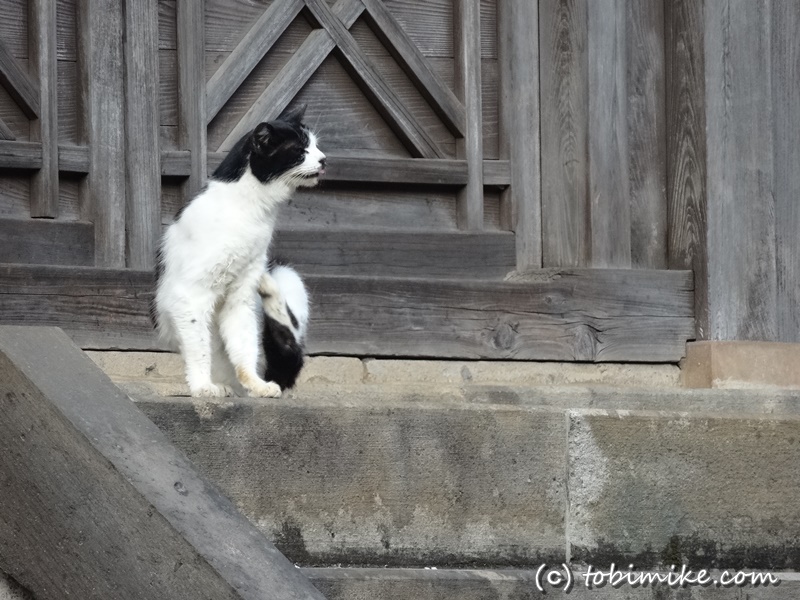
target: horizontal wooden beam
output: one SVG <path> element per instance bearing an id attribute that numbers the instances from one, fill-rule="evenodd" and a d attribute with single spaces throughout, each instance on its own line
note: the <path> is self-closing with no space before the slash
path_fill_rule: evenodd
<path id="1" fill-rule="evenodd" d="M 0 169 L 39 170 L 42 165 L 42 147 L 41 143 L 0 140 Z"/>
<path id="2" fill-rule="evenodd" d="M 3 501 L 0 505 L 0 552 L 5 570 L 38 599 L 45 600 L 68 597 L 95 600 L 114 598 L 143 598 L 253 600 L 268 597 L 277 600 L 323 600 L 323 596 L 187 458 L 60 329 L 35 327 L 0 327 L 0 478 L 3 482 Z"/>
<path id="3" fill-rule="evenodd" d="M 55 221 L 50 219 L 0 219 L 0 262 L 11 263 L 89 266 L 94 265 L 94 231 L 91 223 Z"/>
<path id="4" fill-rule="evenodd" d="M 90 169 L 90 149 L 86 146 L 62 145 L 58 147 L 59 167 L 59 171 L 80 174 L 87 174 Z"/>
<path id="5" fill-rule="evenodd" d="M 29 119 L 37 119 L 40 113 L 40 92 L 38 83 L 23 69 L 2 40 L 0 40 L 0 83 Z"/>
<path id="6" fill-rule="evenodd" d="M 336 275 L 360 275 L 453 278 L 490 278 L 501 279 L 515 267 L 515 239 L 510 232 L 445 232 L 294 229 L 277 230 L 271 253 L 272 257 L 281 257 L 305 273 Z"/>
<path id="7" fill-rule="evenodd" d="M 510 185 L 510 180 L 511 176 L 509 162 L 508 160 L 485 160 L 483 163 L 484 186 L 491 186 L 504 187 Z"/>
<path id="8" fill-rule="evenodd" d="M 582 361 L 677 362 L 684 354 L 686 341 L 694 337 L 692 272 L 598 269 L 594 270 L 540 270 L 527 274 L 524 280 L 508 281 L 366 277 L 310 276 L 306 278 L 313 302 L 309 339 L 309 352 L 348 355 Z M 97 349 L 160 349 L 147 314 L 153 290 L 152 272 L 75 267 L 0 265 L 0 320 L 6 323 L 49 324 L 63 327 L 81 347 Z"/>

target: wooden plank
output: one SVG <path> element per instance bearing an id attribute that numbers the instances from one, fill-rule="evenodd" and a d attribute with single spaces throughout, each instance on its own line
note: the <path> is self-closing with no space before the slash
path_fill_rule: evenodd
<path id="1" fill-rule="evenodd" d="M 777 277 L 777 340 L 800 343 L 800 235 L 800 153 L 800 129 L 797 125 L 800 120 L 800 44 L 796 33 L 800 30 L 800 6 L 796 3 L 777 2 L 772 5 L 772 73 L 774 125 L 775 204 Z"/>
<path id="2" fill-rule="evenodd" d="M 422 158 L 443 158 L 444 154 L 425 129 L 421 127 L 414 116 L 403 104 L 377 73 L 370 60 L 360 50 L 358 45 L 345 27 L 323 0 L 305 0 L 312 15 L 331 36 L 337 47 L 337 51 L 345 61 L 345 66 L 382 115 L 414 156 Z"/>
<path id="3" fill-rule="evenodd" d="M 0 220 L 0 263 L 41 264 L 81 266 L 92 266 L 94 262 L 94 236 L 93 227 L 90 223 L 57 221 L 46 219 L 4 219 Z"/>
<path id="4" fill-rule="evenodd" d="M 664 0 L 639 0 L 625 3 L 626 19 L 627 127 L 629 172 L 631 264 L 636 268 L 667 268 L 666 150 L 665 110 Z"/>
<path id="5" fill-rule="evenodd" d="M 206 94 L 202 92 L 206 89 L 205 70 L 205 46 L 204 41 L 205 19 L 205 0 L 177 0 L 177 39 L 179 84 L 178 89 L 179 108 L 178 131 L 179 147 L 190 151 L 192 168 L 185 189 L 187 201 L 199 192 L 206 180 L 207 126 Z"/>
<path id="6" fill-rule="evenodd" d="M 304 5 L 302 0 L 289 0 L 281 2 L 273 2 L 256 22 L 209 80 L 206 89 L 206 123 L 210 123 L 254 68 L 259 63 L 289 25 L 297 16 Z"/>
<path id="7" fill-rule="evenodd" d="M 191 172 L 191 153 L 188 151 L 162 151 L 160 154 L 160 168 L 162 176 L 171 176 L 188 177 Z M 212 163 L 212 155 L 208 156 L 208 166 L 209 170 L 214 170 L 222 160 L 222 156 L 214 163 Z"/>
<path id="8" fill-rule="evenodd" d="M 483 182 L 485 186 L 507 187 L 511 181 L 510 165 L 508 160 L 483 160 Z"/>
<path id="9" fill-rule="evenodd" d="M 375 33 L 402 67 L 437 113 L 455 136 L 465 135 L 467 128 L 467 116 L 465 106 L 452 91 L 434 72 L 428 61 L 414 42 L 381 0 L 362 0 L 368 14 Z M 480 23 L 479 16 L 469 15 Z M 455 18 L 456 32 L 460 31 Z M 480 48 L 477 53 L 480 57 Z"/>
<path id="10" fill-rule="evenodd" d="M 83 174 L 89 173 L 90 169 L 90 149 L 85 146 L 63 145 L 58 147 L 59 157 L 59 172 L 65 172 Z"/>
<path id="11" fill-rule="evenodd" d="M 588 105 L 587 0 L 540 0 L 541 99 L 542 257 L 544 267 L 575 267 L 588 265 L 590 261 L 589 203 L 587 196 L 588 162 Z"/>
<path id="12" fill-rule="evenodd" d="M 587 24 L 588 29 L 589 113 L 589 186 L 591 213 L 591 267 L 631 267 L 631 221 L 627 127 L 627 97 L 626 74 L 627 55 L 626 32 L 626 2 L 622 0 L 595 0 L 588 3 Z"/>
<path id="13" fill-rule="evenodd" d="M 610 270 L 533 271 L 525 281 L 510 282 L 405 278 L 307 276 L 313 304 L 309 343 L 310 352 L 372 356 L 414 356 L 536 360 L 674 362 L 682 357 L 686 340 L 694 336 L 692 273 L 686 271 Z M 147 311 L 153 288 L 152 273 L 71 267 L 2 265 L 0 269 L 0 319 L 7 323 L 60 325 L 84 348 L 146 349 L 158 348 Z"/>
<path id="14" fill-rule="evenodd" d="M 458 224 L 461 229 L 470 230 L 481 230 L 484 224 L 483 207 L 483 147 L 480 26 L 480 0 L 456 0 L 455 5 L 454 30 L 456 90 L 465 107 L 466 116 L 464 137 L 457 140 L 456 145 L 457 158 L 466 159 L 468 166 L 468 183 L 458 194 Z"/>
<path id="15" fill-rule="evenodd" d="M 771 2 L 744 2 L 733 0 L 718 0 L 705 6 L 706 107 L 707 111 L 708 192 L 709 340 L 777 340 L 776 222 L 774 189 L 773 107 L 770 66 L 771 53 L 770 48 Z"/>
<path id="16" fill-rule="evenodd" d="M 126 139 L 127 185 L 126 222 L 127 266 L 136 269 L 152 269 L 155 265 L 156 250 L 161 233 L 161 211 L 160 200 L 161 184 L 158 104 L 152 100 L 158 97 L 159 84 L 158 59 L 158 5 L 151 0 L 127 0 L 125 15 Z"/>
<path id="17" fill-rule="evenodd" d="M 485 278 L 501 279 L 515 267 L 515 243 L 513 234 L 506 232 L 429 232 L 298 229 L 279 229 L 276 234 L 270 254 L 275 257 L 281 257 L 306 274 L 347 275 L 370 275 L 388 277 Z"/>
<path id="18" fill-rule="evenodd" d="M 692 0 L 679 0 L 665 3 L 666 61 L 666 106 L 668 237 L 669 269 L 691 269 L 695 272 L 696 318 L 698 339 L 706 339 L 708 329 L 706 165 L 704 41 L 703 4 Z"/>
<path id="19" fill-rule="evenodd" d="M 9 169 L 36 170 L 42 167 L 42 147 L 40 143 L 34 142 L 25 142 L 0 140 L 0 169 Z"/>
<path id="20" fill-rule="evenodd" d="M 6 124 L 1 118 L 0 121 L 0 140 L 11 141 L 16 140 L 16 137 Z"/>
<path id="21" fill-rule="evenodd" d="M 0 39 L 0 83 L 19 106 L 29 119 L 36 119 L 40 113 L 40 93 L 38 84 L 26 71 L 22 69 L 18 61 L 7 47 L 4 41 Z"/>
<path id="22" fill-rule="evenodd" d="M 498 45 L 500 49 L 501 79 L 502 84 L 500 114 L 501 158 L 509 158 L 511 173 L 511 186 L 504 195 L 504 221 L 509 221 L 516 235 L 517 245 L 517 268 L 522 271 L 541 268 L 542 261 L 540 136 L 531 132 L 540 132 L 539 81 L 538 4 L 524 0 L 509 0 L 498 3 Z"/>
<path id="23" fill-rule="evenodd" d="M 56 3 L 51 0 L 31 0 L 29 7 L 29 52 L 31 69 L 33 78 L 38 81 L 39 103 L 40 108 L 38 118 L 30 123 L 30 141 L 42 142 L 42 168 L 32 177 L 31 188 L 31 216 L 54 218 L 58 216 L 59 199 L 58 156 L 58 91 Z"/>
<path id="24" fill-rule="evenodd" d="M 125 222 L 126 200 L 125 151 L 125 100 L 123 70 L 119 67 L 123 62 L 123 17 L 121 4 L 113 0 L 89 0 L 79 3 L 79 39 L 83 72 L 81 90 L 84 100 L 83 105 L 86 116 L 82 129 L 89 138 L 90 162 L 88 189 L 95 234 L 96 266 L 121 268 L 125 266 Z"/>
<path id="25" fill-rule="evenodd" d="M 0 547 L 4 569 L 41 600 L 69 597 L 91 600 L 115 598 L 218 598 L 228 600 L 253 600 L 267 596 L 279 600 L 324 600 L 317 590 L 212 483 L 203 477 L 180 451 L 164 435 L 63 332 L 52 328 L 4 327 L 0 331 L 0 416 L 0 469 L 4 482 L 4 500 L 0 512 Z"/>

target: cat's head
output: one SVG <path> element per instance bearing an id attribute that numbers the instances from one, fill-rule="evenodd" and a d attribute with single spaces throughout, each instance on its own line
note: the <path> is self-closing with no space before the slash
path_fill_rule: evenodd
<path id="1" fill-rule="evenodd" d="M 259 124 L 252 133 L 249 140 L 249 160 L 251 169 L 255 177 L 264 182 L 279 180 L 292 187 L 313 187 L 317 185 L 320 175 L 324 174 L 326 158 L 317 146 L 317 137 L 302 123 L 306 106 L 301 106 L 286 113 L 277 119 Z"/>

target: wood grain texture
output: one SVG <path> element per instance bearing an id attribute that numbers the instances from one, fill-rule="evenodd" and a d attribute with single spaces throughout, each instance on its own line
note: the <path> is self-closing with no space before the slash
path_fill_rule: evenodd
<path id="1" fill-rule="evenodd" d="M 517 268 L 522 271 L 538 269 L 542 266 L 542 240 L 540 136 L 529 134 L 540 130 L 539 80 L 538 5 L 525 0 L 509 0 L 498 4 L 498 44 L 500 55 L 502 91 L 500 104 L 501 158 L 509 158 L 511 173 L 511 186 L 504 196 L 504 211 L 510 218 L 517 242 Z"/>
<path id="2" fill-rule="evenodd" d="M 63 222 L 46 219 L 0 219 L 0 262 L 7 263 L 42 264 L 84 266 L 92 266 L 94 262 L 94 232 L 91 223 Z"/>
<path id="3" fill-rule="evenodd" d="M 775 211 L 776 233 L 777 283 L 777 317 L 778 341 L 800 343 L 800 247 L 800 143 L 800 43 L 797 33 L 800 29 L 800 4 L 788 2 L 772 2 L 772 84 L 774 119 Z"/>
<path id="4" fill-rule="evenodd" d="M 629 170 L 631 265 L 635 268 L 667 268 L 666 146 L 665 121 L 664 0 L 640 0 L 625 3 L 626 17 L 627 130 Z"/>
<path id="5" fill-rule="evenodd" d="M 587 197 L 588 163 L 588 99 L 587 0 L 541 0 L 540 5 L 541 124 L 542 164 L 542 260 L 544 266 L 576 267 L 589 265 L 590 260 L 590 236 L 589 205 Z"/>
<path id="6" fill-rule="evenodd" d="M 426 99 L 433 107 L 455 136 L 466 133 L 467 119 L 465 107 L 452 91 L 435 73 L 421 51 L 381 0 L 363 0 L 374 31 L 415 84 Z M 480 13 L 476 8 L 477 16 L 470 14 L 470 18 L 480 26 Z M 480 49 L 477 49 L 478 59 L 480 63 Z M 456 27 L 456 36 L 460 28 Z M 460 21 L 457 15 L 454 20 Z"/>
<path id="7" fill-rule="evenodd" d="M 777 340 L 776 216 L 774 191 L 773 106 L 770 79 L 770 49 L 771 1 L 744 2 L 735 0 L 720 0 L 706 4 L 705 29 L 708 177 L 709 319 L 708 338 L 714 340 Z"/>
<path id="8" fill-rule="evenodd" d="M 58 110 L 57 27 L 56 3 L 51 0 L 32 0 L 29 4 L 29 20 L 31 28 L 29 36 L 29 49 L 30 63 L 34 80 L 38 81 L 39 109 L 38 118 L 30 123 L 30 140 L 42 143 L 42 168 L 32 177 L 31 196 L 31 216 L 54 218 L 58 216 L 59 199 L 58 182 Z"/>
<path id="9" fill-rule="evenodd" d="M 668 231 L 668 266 L 672 269 L 693 269 L 695 274 L 696 318 L 698 339 L 705 339 L 708 331 L 707 244 L 705 76 L 703 4 L 692 0 L 665 2 L 666 106 Z"/>
<path id="10" fill-rule="evenodd" d="M 150 0 L 127 0 L 125 7 L 125 71 L 127 191 L 126 224 L 127 266 L 136 269 L 152 269 L 155 265 L 156 248 L 161 234 L 161 229 L 159 143 L 158 80 L 158 5 Z"/>
<path id="11" fill-rule="evenodd" d="M 235 91 L 271 48 L 275 42 L 299 13 L 303 6 L 303 0 L 290 0 L 281 2 L 273 2 L 255 23 L 209 80 L 207 84 L 207 103 L 206 123 L 210 123 Z"/>
<path id="12" fill-rule="evenodd" d="M 323 0 L 305 0 L 312 15 L 328 32 L 336 44 L 338 53 L 344 60 L 346 67 L 368 97 L 414 156 L 422 158 L 443 158 L 444 154 L 435 142 L 419 124 L 412 113 L 403 104 L 386 84 L 376 73 L 368 58 L 360 52 L 358 45 L 344 26 L 335 16 Z"/>
<path id="13" fill-rule="evenodd" d="M 483 137 L 482 114 L 480 1 L 476 0 L 456 0 L 454 21 L 455 79 L 456 91 L 465 108 L 466 117 L 464 135 L 456 141 L 457 157 L 466 160 L 468 167 L 468 183 L 458 194 L 458 222 L 461 229 L 474 231 L 483 229 Z"/>
<path id="14" fill-rule="evenodd" d="M 36 170 L 42 167 L 42 144 L 35 142 L 25 142 L 0 140 L 0 169 Z"/>
<path id="15" fill-rule="evenodd" d="M 63 145 L 58 147 L 59 157 L 59 171 L 62 172 L 86 174 L 90 172 L 90 149 L 85 146 Z"/>
<path id="16" fill-rule="evenodd" d="M 320 276 L 306 277 L 314 307 L 309 332 L 310 353 L 366 355 L 582 361 L 676 362 L 683 354 L 686 340 L 693 336 L 691 272 L 679 271 L 620 270 L 532 271 L 527 281 L 501 283 L 494 281 Z M 152 290 L 152 273 L 69 267 L 16 266 L 0 266 L 0 317 L 5 323 L 49 324 L 61 326 L 83 348 L 143 349 L 156 347 L 147 312 Z"/>
<path id="17" fill-rule="evenodd" d="M 16 137 L 9 127 L 7 126 L 5 122 L 0 119 L 0 140 L 12 141 L 16 140 Z"/>
<path id="18" fill-rule="evenodd" d="M 198 193 L 206 181 L 207 127 L 206 109 L 205 48 L 204 36 L 205 26 L 205 0 L 177 0 L 177 45 L 178 67 L 178 141 L 180 148 L 190 151 L 192 168 L 185 190 L 187 200 Z"/>
<path id="19" fill-rule="evenodd" d="M 2 6 L 4 18 L 0 22 L 0 37 L 5 43 L 8 49 L 12 55 L 19 59 L 27 59 L 28 45 L 27 41 L 28 35 L 28 4 L 27 0 L 4 0 Z"/>
<path id="20" fill-rule="evenodd" d="M 513 235 L 509 233 L 387 231 L 292 229 L 280 229 L 276 233 L 270 255 L 282 257 L 305 274 L 346 275 L 366 275 L 388 277 L 408 277 L 501 279 L 515 267 L 515 244 Z"/>
<path id="21" fill-rule="evenodd" d="M 87 119 L 81 129 L 88 136 L 91 155 L 88 187 L 95 235 L 96 266 L 123 268 L 126 264 L 125 247 L 126 178 L 125 173 L 125 95 L 122 65 L 124 61 L 122 42 L 124 23 L 121 4 L 113 0 L 88 0 L 79 4 L 79 36 L 81 47 L 81 60 L 84 72 L 80 90 Z"/>
<path id="22" fill-rule="evenodd" d="M 37 118 L 40 112 L 40 93 L 38 84 L 22 67 L 3 40 L 0 40 L 0 83 L 17 103 L 29 119 Z"/>
<path id="23" fill-rule="evenodd" d="M 483 160 L 483 182 L 485 186 L 495 186 L 503 188 L 507 187 L 511 183 L 510 165 L 508 160 Z"/>
<path id="24" fill-rule="evenodd" d="M 631 266 L 631 221 L 627 130 L 626 39 L 626 13 L 624 0 L 597 0 L 588 2 L 589 110 L 589 191 L 591 211 L 591 263 L 593 267 L 614 267 L 623 268 Z"/>
<path id="25" fill-rule="evenodd" d="M 2 375 L 0 470 L 15 492 L 5 495 L 0 520 L 0 547 L 5 567 L 40 600 L 56 600 L 66 596 L 90 600 L 114 598 L 208 598 L 254 600 L 268 596 L 281 600 L 324 600 L 321 594 L 236 508 L 160 431 L 63 332 L 51 328 L 5 327 L 0 331 L 0 368 Z"/>

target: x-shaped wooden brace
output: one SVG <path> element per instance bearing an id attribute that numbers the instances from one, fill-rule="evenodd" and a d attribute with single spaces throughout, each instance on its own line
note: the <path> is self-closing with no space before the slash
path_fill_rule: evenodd
<path id="1" fill-rule="evenodd" d="M 348 71 L 413 155 L 422 158 L 444 158 L 445 154 L 383 80 L 369 59 L 362 54 L 349 29 L 365 10 L 373 29 L 452 133 L 458 137 L 463 136 L 466 128 L 466 113 L 464 105 L 436 75 L 420 51 L 380 0 L 340 0 L 331 8 L 322 0 L 284 0 L 273 3 L 207 83 L 207 121 L 211 122 L 225 103 L 305 6 L 321 27 L 313 31 L 221 144 L 219 151 L 229 151 L 239 138 L 262 121 L 277 117 L 287 106 L 331 52 L 337 49 Z"/>

